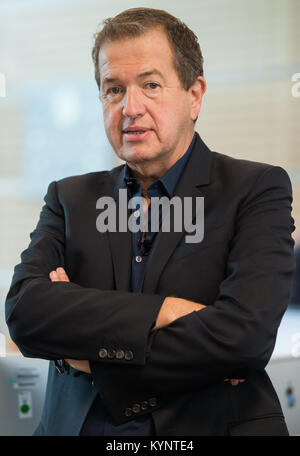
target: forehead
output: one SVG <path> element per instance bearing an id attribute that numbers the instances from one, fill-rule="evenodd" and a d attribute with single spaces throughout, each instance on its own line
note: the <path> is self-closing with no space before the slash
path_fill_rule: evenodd
<path id="1" fill-rule="evenodd" d="M 159 69 L 162 74 L 168 75 L 172 69 L 175 71 L 173 63 L 173 53 L 170 44 L 166 35 L 162 30 L 156 29 L 152 29 L 140 36 L 133 38 L 128 38 L 111 42 L 104 43 L 99 52 L 99 68 L 102 82 L 105 77 L 125 78 L 149 71 L 149 69 L 155 68 Z"/>

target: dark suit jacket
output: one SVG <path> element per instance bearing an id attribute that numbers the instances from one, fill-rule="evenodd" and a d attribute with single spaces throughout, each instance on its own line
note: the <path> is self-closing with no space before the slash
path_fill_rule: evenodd
<path id="1" fill-rule="evenodd" d="M 115 425 L 152 412 L 157 435 L 209 435 L 286 434 L 286 428 L 277 396 L 264 369 L 273 351 L 278 327 L 288 302 L 294 265 L 292 232 L 294 228 L 291 212 L 292 193 L 289 178 L 282 168 L 260 163 L 234 159 L 209 150 L 198 135 L 197 140 L 185 169 L 175 190 L 175 196 L 205 197 L 205 228 L 203 241 L 197 244 L 186 244 L 183 232 L 160 233 L 150 256 L 142 294 L 130 293 L 131 233 L 99 233 L 96 229 L 96 200 L 102 196 L 118 197 L 118 190 L 124 187 L 124 165 L 108 171 L 66 178 L 50 184 L 37 227 L 31 235 L 31 242 L 16 268 L 6 302 L 6 317 L 11 336 L 25 356 L 52 360 L 66 358 L 91 360 L 92 375 L 58 374 L 51 360 L 45 405 L 41 425 L 35 434 L 62 435 L 78 435 L 88 410 L 98 391 Z M 151 351 L 147 351 L 152 327 L 165 296 L 177 296 L 205 304 L 206 308 L 176 320 L 169 326 L 152 332 Z M 71 283 L 51 283 L 47 274 L 62 265 L 69 275 Z M 234 388 L 224 378 L 246 378 L 245 382 Z M 117 352 L 132 352 L 133 356 L 115 356 Z M 111 355 L 100 357 L 98 352 L 104 348 Z"/>

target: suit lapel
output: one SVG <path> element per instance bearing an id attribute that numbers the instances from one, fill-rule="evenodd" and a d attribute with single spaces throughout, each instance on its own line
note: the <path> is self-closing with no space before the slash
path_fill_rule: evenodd
<path id="1" fill-rule="evenodd" d="M 130 289 L 131 268 L 132 248 L 131 232 L 127 229 L 123 232 L 119 232 L 119 209 L 120 205 L 119 196 L 119 190 L 127 190 L 127 188 L 124 179 L 124 175 L 125 167 L 123 166 L 117 177 L 113 179 L 114 184 L 112 190 L 111 188 L 107 194 L 113 195 L 116 205 L 116 225 L 117 229 L 116 232 L 107 232 L 110 245 L 114 268 L 116 289 L 122 291 L 129 291 Z M 129 214 L 126 201 L 126 213 L 125 217 L 127 222 Z"/>
<path id="2" fill-rule="evenodd" d="M 192 197 L 192 198 L 204 196 L 202 187 L 210 183 L 211 153 L 197 133 L 197 139 L 185 168 L 175 189 L 174 196 L 179 196 L 182 202 L 184 197 Z M 151 251 L 148 261 L 143 290 L 146 293 L 154 293 L 160 276 L 164 267 L 178 244 L 186 233 L 184 229 L 180 232 L 174 232 L 171 228 L 171 232 L 161 232 L 157 234 L 157 238 Z M 196 214 L 195 205 L 193 205 L 192 220 L 194 224 Z"/>

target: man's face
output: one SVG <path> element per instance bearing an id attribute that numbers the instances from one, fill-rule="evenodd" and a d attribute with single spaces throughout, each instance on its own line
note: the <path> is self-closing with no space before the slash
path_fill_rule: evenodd
<path id="1" fill-rule="evenodd" d="M 175 162 L 186 150 L 191 140 L 193 133 L 193 120 L 197 117 L 200 107 L 195 101 L 195 97 L 192 90 L 187 91 L 183 88 L 173 64 L 173 57 L 170 45 L 164 32 L 159 29 L 152 29 L 140 37 L 105 43 L 99 52 L 99 64 L 101 79 L 100 95 L 103 103 L 104 124 L 107 136 L 113 148 L 118 156 L 130 164 L 152 163 L 156 162 L 167 165 Z"/>

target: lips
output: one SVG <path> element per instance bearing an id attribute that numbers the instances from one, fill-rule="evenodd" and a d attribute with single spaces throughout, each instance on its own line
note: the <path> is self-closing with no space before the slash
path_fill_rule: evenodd
<path id="1" fill-rule="evenodd" d="M 139 126 L 134 126 L 136 127 L 130 127 L 123 129 L 123 133 L 136 134 L 142 133 L 146 131 L 148 131 L 151 129 Z"/>
<path id="2" fill-rule="evenodd" d="M 136 127 L 132 127 L 126 128 L 122 130 L 123 136 L 126 141 L 140 141 L 145 139 L 150 134 L 152 130 L 150 129 L 139 126 L 134 126 Z"/>

